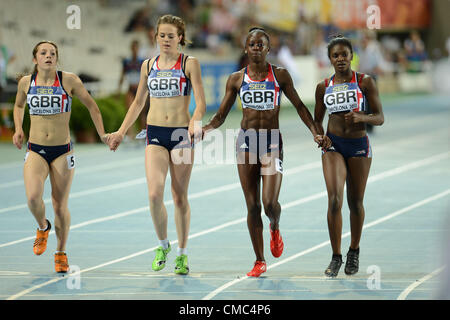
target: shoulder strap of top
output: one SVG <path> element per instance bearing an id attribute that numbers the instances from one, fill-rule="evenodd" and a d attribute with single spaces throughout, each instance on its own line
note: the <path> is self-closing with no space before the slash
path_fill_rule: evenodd
<path id="1" fill-rule="evenodd" d="M 31 75 L 30 82 L 30 87 L 33 86 L 37 85 L 36 84 L 36 82 L 35 79 L 36 81 L 37 72 L 35 72 Z"/>
<path id="2" fill-rule="evenodd" d="M 57 76 L 59 80 L 60 85 L 62 88 L 63 75 L 62 71 L 57 71 Z"/>
<path id="3" fill-rule="evenodd" d="M 358 74 L 357 72 L 357 80 L 358 86 L 360 85 L 365 75 L 364 73 L 360 73 Z"/>
<path id="4" fill-rule="evenodd" d="M 185 73 L 186 62 L 189 56 L 187 55 L 182 54 L 182 63 L 181 65 L 183 73 Z"/>

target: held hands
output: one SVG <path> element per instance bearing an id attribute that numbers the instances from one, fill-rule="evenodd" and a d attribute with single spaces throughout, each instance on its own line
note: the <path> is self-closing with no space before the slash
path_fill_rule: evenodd
<path id="1" fill-rule="evenodd" d="M 110 134 L 105 134 L 100 137 L 102 142 L 103 143 L 108 144 L 108 141 Z"/>
<path id="2" fill-rule="evenodd" d="M 113 132 L 115 133 L 108 134 L 103 136 L 102 139 L 106 136 L 106 140 L 105 143 L 109 146 L 110 150 L 115 151 L 123 140 L 124 136 L 118 132 Z"/>
<path id="3" fill-rule="evenodd" d="M 318 148 L 322 148 L 327 149 L 330 147 L 331 147 L 332 143 L 329 137 L 325 135 L 317 135 L 314 137 L 314 141 L 318 144 Z"/>
<path id="4" fill-rule="evenodd" d="M 200 121 L 195 121 L 191 120 L 188 127 L 188 134 L 191 145 L 199 142 L 203 139 L 203 132 L 202 128 L 201 123 Z"/>
<path id="5" fill-rule="evenodd" d="M 214 129 L 211 126 L 207 125 L 204 126 L 200 129 L 202 130 L 201 135 L 201 139 L 203 140 L 205 138 L 206 134 L 212 130 Z"/>

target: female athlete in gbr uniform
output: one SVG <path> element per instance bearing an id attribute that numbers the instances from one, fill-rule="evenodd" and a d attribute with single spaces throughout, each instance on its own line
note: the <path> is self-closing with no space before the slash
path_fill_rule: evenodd
<path id="1" fill-rule="evenodd" d="M 270 40 L 268 34 L 261 28 L 251 28 L 246 39 L 245 51 L 249 59 L 249 65 L 241 70 L 230 75 L 227 82 L 225 95 L 218 111 L 203 129 L 204 133 L 216 128 L 223 124 L 238 94 L 242 102 L 243 114 L 240 131 L 236 142 L 238 171 L 247 206 L 247 223 L 256 259 L 252 270 L 246 274 L 252 277 L 258 277 L 267 270 L 264 254 L 263 237 L 263 222 L 261 218 L 261 179 L 262 181 L 262 202 L 264 210 L 270 221 L 270 247 L 272 255 L 277 258 L 281 256 L 284 246 L 279 227 L 281 207 L 278 201 L 282 178 L 283 143 L 279 128 L 279 115 L 281 96 L 284 92 L 296 109 L 298 114 L 311 133 L 315 142 L 320 146 L 326 147 L 330 142 L 328 138 L 317 133 L 312 116 L 299 97 L 295 89 L 289 72 L 285 69 L 270 64 L 265 60 L 270 48 Z"/>
<path id="2" fill-rule="evenodd" d="M 341 212 L 343 200 L 344 185 L 347 184 L 347 202 L 350 209 L 351 243 L 346 257 L 345 274 L 354 275 L 359 270 L 359 246 L 365 214 L 363 203 L 364 194 L 372 159 L 372 151 L 364 124 L 383 125 L 384 117 L 376 85 L 374 81 L 370 76 L 352 71 L 351 64 L 353 53 L 351 42 L 340 35 L 328 43 L 328 56 L 335 70 L 335 74 L 319 83 L 316 88 L 315 121 L 318 128 L 323 135 L 322 124 L 325 112 L 328 111 L 329 117 L 326 135 L 330 138 L 332 143 L 331 147 L 322 149 L 322 158 L 323 170 L 328 196 L 328 206 L 327 217 L 330 240 L 333 253 L 331 261 L 324 274 L 329 277 L 336 277 L 342 264 L 341 245 L 342 223 L 342 216 Z M 373 113 L 366 114 L 368 103 Z"/>
<path id="3" fill-rule="evenodd" d="M 174 273 L 182 275 L 187 275 L 189 271 L 187 253 L 187 244 L 190 222 L 190 208 L 187 196 L 189 182 L 193 164 L 193 144 L 195 137 L 201 136 L 201 126 L 197 130 L 193 123 L 201 120 L 206 110 L 205 98 L 201 78 L 200 64 L 195 57 L 188 57 L 180 51 L 180 46 L 184 46 L 187 42 L 185 38 L 185 23 L 181 18 L 167 14 L 158 19 L 156 36 L 161 55 L 144 61 L 141 68 L 141 74 L 136 96 L 119 130 L 111 135 L 108 144 L 112 150 L 116 150 L 125 134 L 136 119 L 143 108 L 148 94 L 150 98 L 150 107 L 147 117 L 147 145 L 145 153 L 145 163 L 151 214 L 159 243 L 152 265 L 153 271 L 160 271 L 165 267 L 168 254 L 171 250 L 170 244 L 167 233 L 167 212 L 164 203 L 164 193 L 166 176 L 170 169 L 171 178 L 171 188 L 175 212 L 175 221 L 178 238 L 178 247 Z M 193 88 L 196 107 L 192 117 L 189 112 L 189 106 L 191 90 Z"/>
<path id="4" fill-rule="evenodd" d="M 24 166 L 24 180 L 28 206 L 38 225 L 37 233 L 33 248 L 35 255 L 42 255 L 46 249 L 48 236 L 51 229 L 51 223 L 46 217 L 45 206 L 42 198 L 45 180 L 49 175 L 52 189 L 51 197 L 55 216 L 54 224 L 57 240 L 56 252 L 54 258 L 56 272 L 67 272 L 69 268 L 67 256 L 65 251 L 70 227 L 70 213 L 68 209 L 68 203 L 69 193 L 74 173 L 75 161 L 72 143 L 70 139 L 69 123 L 71 112 L 72 96 L 76 95 L 88 109 L 97 131 L 103 142 L 106 142 L 102 118 L 99 108 L 84 86 L 79 77 L 72 73 L 57 70 L 58 54 L 58 48 L 55 43 L 48 41 L 42 41 L 35 46 L 32 53 L 35 66 L 33 73 L 22 77 L 18 83 L 18 89 L 14 109 L 15 133 L 13 137 L 13 143 L 21 150 L 25 134 L 22 128 L 25 104 L 28 103 L 31 124 Z"/>

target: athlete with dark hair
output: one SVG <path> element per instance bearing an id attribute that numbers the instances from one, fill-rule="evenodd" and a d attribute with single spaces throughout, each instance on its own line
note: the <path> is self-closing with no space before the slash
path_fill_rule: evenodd
<path id="1" fill-rule="evenodd" d="M 258 278 L 267 269 L 264 256 L 263 235 L 263 222 L 261 218 L 260 182 L 262 179 L 262 201 L 265 213 L 270 221 L 270 248 L 274 257 L 280 257 L 283 251 L 284 245 L 279 229 L 281 209 L 278 199 L 283 174 L 282 159 L 283 161 L 282 139 L 279 129 L 279 115 L 281 96 L 283 91 L 296 109 L 301 119 L 309 129 L 318 145 L 324 147 L 329 146 L 329 139 L 318 134 L 311 114 L 302 102 L 295 89 L 289 72 L 285 69 L 270 64 L 265 60 L 270 48 L 269 35 L 262 28 L 251 28 L 246 39 L 245 51 L 249 59 L 249 65 L 241 70 L 230 75 L 227 81 L 225 95 L 218 111 L 207 125 L 202 128 L 205 133 L 222 125 L 239 94 L 242 103 L 243 113 L 241 128 L 236 142 L 238 169 L 239 175 L 247 206 L 247 223 L 256 258 L 253 269 L 246 275 Z"/>
<path id="2" fill-rule="evenodd" d="M 328 56 L 335 70 L 335 74 L 317 85 L 315 96 L 316 97 L 314 117 L 319 133 L 323 134 L 322 122 L 326 111 L 330 114 L 326 134 L 332 141 L 332 147 L 322 149 L 322 158 L 323 170 L 328 196 L 328 206 L 327 217 L 329 233 L 333 253 L 332 259 L 324 274 L 329 277 L 336 277 L 342 264 L 341 246 L 343 193 L 345 183 L 347 187 L 347 202 L 350 210 L 351 241 L 346 261 L 345 272 L 348 276 L 354 274 L 359 270 L 359 246 L 365 214 L 363 203 L 363 199 L 372 159 L 372 152 L 364 124 L 383 125 L 384 118 L 377 88 L 373 79 L 369 76 L 352 71 L 351 64 L 353 53 L 351 41 L 339 35 L 328 43 Z M 373 113 L 367 114 L 368 103 Z"/>

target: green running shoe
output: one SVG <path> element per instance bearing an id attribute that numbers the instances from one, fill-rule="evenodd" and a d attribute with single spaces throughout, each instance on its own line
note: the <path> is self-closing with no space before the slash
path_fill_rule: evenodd
<path id="1" fill-rule="evenodd" d="M 165 266 L 165 264 L 167 259 L 167 255 L 170 251 L 171 249 L 170 242 L 169 245 L 167 249 L 163 249 L 163 247 L 161 246 L 156 249 L 156 255 L 152 263 L 152 268 L 154 271 L 158 271 L 162 270 Z"/>
<path id="2" fill-rule="evenodd" d="M 190 272 L 189 271 L 187 255 L 183 254 L 179 256 L 178 255 L 175 261 L 176 266 L 175 267 L 175 274 L 186 275 Z"/>

